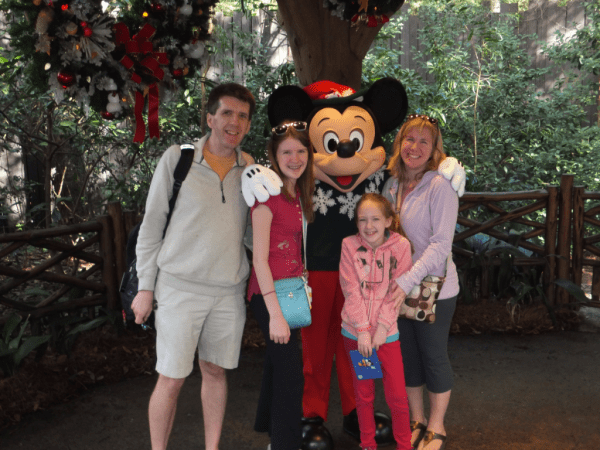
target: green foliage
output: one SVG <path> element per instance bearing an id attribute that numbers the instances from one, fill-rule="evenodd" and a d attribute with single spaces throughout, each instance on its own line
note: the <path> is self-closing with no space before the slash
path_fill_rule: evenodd
<path id="1" fill-rule="evenodd" d="M 578 28 L 570 38 L 559 30 L 556 32 L 557 42 L 552 45 L 544 45 L 544 51 L 556 64 L 567 63 L 575 70 L 567 71 L 561 85 L 561 89 L 567 88 L 571 91 L 577 93 L 579 99 L 586 105 L 592 105 L 598 90 L 598 78 L 600 74 L 600 54 L 597 49 L 600 41 L 600 4 L 596 1 L 588 1 L 583 4 L 586 15 L 586 25 Z"/>
<path id="2" fill-rule="evenodd" d="M 555 64 L 574 63 L 580 72 L 571 74 L 544 95 L 535 92 L 535 82 L 550 69 L 532 69 L 531 61 L 522 48 L 522 38 L 514 31 L 519 15 L 490 20 L 490 13 L 474 2 L 429 0 L 409 13 L 405 7 L 382 28 L 371 50 L 364 59 L 362 85 L 369 86 L 378 78 L 390 76 L 400 79 L 408 90 L 410 112 L 422 112 L 438 118 L 441 123 L 446 150 L 464 163 L 468 173 L 468 191 L 499 191 L 538 189 L 548 183 L 557 184 L 561 173 L 576 173 L 578 184 L 584 184 L 588 190 L 600 190 L 597 165 L 587 163 L 598 159 L 600 148 L 598 127 L 585 124 L 585 106 L 593 102 L 597 89 L 598 51 L 598 6 L 593 1 L 586 4 L 589 23 L 569 38 L 562 36 L 556 45 L 545 50 Z M 33 66 L 22 64 L 22 54 L 0 47 L 0 146 L 7 152 L 21 152 L 49 165 L 53 175 L 43 185 L 51 191 L 51 208 L 45 208 L 54 222 L 82 221 L 102 213 L 102 205 L 107 201 L 120 201 L 126 209 L 141 211 L 156 163 L 166 147 L 201 137 L 202 101 L 214 84 L 195 71 L 170 104 L 161 102 L 160 117 L 161 139 L 147 139 L 142 145 L 132 144 L 133 124 L 129 121 L 105 121 L 93 110 L 88 115 L 72 100 L 57 107 L 47 93 L 38 94 L 26 73 Z M 211 50 L 225 66 L 220 81 L 233 81 L 235 71 L 230 42 L 235 41 L 236 56 L 243 59 L 243 81 L 256 96 L 258 105 L 251 130 L 242 147 L 260 161 L 265 162 L 265 146 L 270 128 L 266 115 L 266 99 L 277 86 L 297 83 L 293 63 L 271 68 L 269 57 L 273 41 L 270 33 L 243 33 L 235 23 L 226 30 L 215 29 Z M 391 39 L 398 39 L 409 15 L 417 13 L 421 23 L 420 31 L 421 51 L 417 54 L 418 70 L 404 70 L 400 64 L 401 51 L 388 45 Z M 12 199 L 5 205 L 25 210 L 23 193 L 35 191 L 36 183 L 27 183 L 16 175 L 2 190 L 2 196 Z M 248 0 L 243 3 L 249 15 L 255 15 L 259 6 L 274 23 L 275 1 Z M 222 0 L 218 5 L 225 14 L 240 9 L 240 0 Z M 0 5 L 17 4 L 30 9 L 32 4 L 19 0 L 0 0 Z M 124 18 L 133 11 L 121 0 Z M 19 39 L 34 39 L 31 35 L 20 33 Z M 394 135 L 387 135 L 388 147 Z"/>
<path id="3" fill-rule="evenodd" d="M 593 101 L 592 89 L 582 87 L 578 80 L 558 83 L 543 95 L 535 90 L 535 82 L 550 72 L 553 68 L 535 69 L 522 44 L 523 37 L 514 32 L 519 15 L 503 14 L 501 19 L 491 19 L 489 10 L 473 3 L 430 0 L 414 10 L 420 21 L 420 52 L 413 51 L 419 66 L 417 71 L 404 70 L 398 65 L 400 51 L 389 49 L 385 42 L 391 36 L 398 37 L 407 18 L 407 14 L 393 19 L 382 31 L 377 42 L 365 59 L 363 83 L 368 84 L 381 76 L 395 76 L 405 84 L 409 98 L 410 112 L 425 113 L 440 120 L 446 151 L 464 163 L 468 176 L 467 191 L 509 191 L 539 189 L 548 184 L 557 184 L 562 173 L 575 173 L 579 184 L 584 184 L 589 190 L 599 190 L 596 166 L 588 163 L 600 157 L 600 132 L 598 127 L 585 126 L 586 116 L 584 106 Z M 581 31 L 570 40 L 572 47 L 589 49 L 580 70 L 594 71 L 597 67 L 598 53 L 592 50 L 595 45 L 589 34 L 596 26 L 586 26 L 587 32 Z M 554 60 L 567 51 L 558 44 L 550 55 Z"/>
<path id="4" fill-rule="evenodd" d="M 64 314 L 53 316 L 48 316 L 44 318 L 44 324 L 50 333 L 50 346 L 58 353 L 70 356 L 74 345 L 79 335 L 100 327 L 108 323 L 115 325 L 122 322 L 114 319 L 117 312 L 108 312 L 106 309 L 102 308 L 107 313 L 93 319 L 89 319 L 78 314 Z"/>
<path id="5" fill-rule="evenodd" d="M 582 288 L 574 283 L 570 280 L 566 279 L 556 279 L 554 282 L 556 285 L 566 290 L 577 302 L 587 304 L 590 300 L 586 295 Z"/>
<path id="6" fill-rule="evenodd" d="M 4 375 L 11 376 L 16 372 L 22 361 L 26 356 L 38 347 L 49 341 L 50 336 L 24 336 L 28 323 L 28 318 L 22 323 L 20 328 L 17 328 L 23 319 L 17 314 L 11 314 L 4 324 L 0 338 L 0 369 Z"/>
<path id="7" fill-rule="evenodd" d="M 252 120 L 252 126 L 242 145 L 243 149 L 254 157 L 256 161 L 264 163 L 266 159 L 266 145 L 271 129 L 267 115 L 267 104 L 268 96 L 279 86 L 298 83 L 293 63 L 285 63 L 277 67 L 270 67 L 269 58 L 272 51 L 273 37 L 263 35 L 259 32 L 244 32 L 238 24 L 233 24 L 231 29 L 227 31 L 217 26 L 214 34 L 217 39 L 214 46 L 214 52 L 220 56 L 220 61 L 224 66 L 224 74 L 223 81 L 240 81 L 234 79 L 235 59 L 230 54 L 231 38 L 234 37 L 236 53 L 243 61 L 244 66 L 243 75 L 243 83 L 253 94 L 257 102 L 256 110 Z M 274 20 L 273 13 L 266 11 L 266 15 L 270 23 Z"/>
<path id="8" fill-rule="evenodd" d="M 225 15 L 231 15 L 235 12 L 241 10 L 244 14 L 248 14 L 254 17 L 261 10 L 269 10 L 273 11 L 277 10 L 277 4 L 276 0 L 221 0 L 215 5 L 215 10 L 224 14 Z"/>

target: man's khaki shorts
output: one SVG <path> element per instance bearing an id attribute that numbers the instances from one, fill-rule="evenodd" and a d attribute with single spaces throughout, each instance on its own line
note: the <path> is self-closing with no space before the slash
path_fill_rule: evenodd
<path id="1" fill-rule="evenodd" d="M 185 378 L 193 371 L 194 353 L 198 349 L 199 359 L 213 363 L 226 369 L 232 369 L 238 366 L 241 343 L 245 320 L 246 311 L 243 297 L 239 295 L 220 297 L 206 296 L 177 290 L 157 281 L 155 292 L 158 306 L 155 312 L 155 323 L 157 334 L 156 348 L 157 356 L 156 369 L 158 373 L 171 378 Z"/>

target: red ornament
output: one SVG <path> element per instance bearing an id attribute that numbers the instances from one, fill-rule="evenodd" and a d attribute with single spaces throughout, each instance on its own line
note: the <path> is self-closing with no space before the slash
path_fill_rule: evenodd
<path id="1" fill-rule="evenodd" d="M 80 24 L 80 26 L 84 28 L 88 26 L 88 25 L 86 21 L 81 21 Z"/>
<path id="2" fill-rule="evenodd" d="M 152 9 L 158 12 L 162 12 L 163 8 L 163 6 L 159 3 L 152 3 L 151 6 Z"/>
<path id="3" fill-rule="evenodd" d="M 371 15 L 372 16 L 368 16 L 368 20 L 367 25 L 369 27 L 377 27 L 378 25 L 376 17 Z"/>
<path id="4" fill-rule="evenodd" d="M 113 120 L 115 117 L 115 115 L 107 111 L 103 111 L 101 114 L 104 119 L 109 120 Z"/>
<path id="5" fill-rule="evenodd" d="M 63 70 L 59 72 L 58 71 L 57 78 L 58 82 L 61 84 L 64 89 L 65 89 L 71 86 L 76 83 L 76 78 L 74 74 L 71 72 L 67 70 Z"/>
<path id="6" fill-rule="evenodd" d="M 93 29 L 89 27 L 85 27 L 83 30 L 83 33 L 85 37 L 91 37 L 93 33 Z"/>
<path id="7" fill-rule="evenodd" d="M 61 7 L 61 8 L 63 11 L 67 11 L 69 9 L 69 5 L 67 4 L 63 4 Z"/>
<path id="8" fill-rule="evenodd" d="M 387 15 L 383 14 L 382 16 L 381 14 L 381 23 L 384 24 L 388 22 L 389 22 L 389 17 Z"/>
<path id="9" fill-rule="evenodd" d="M 184 77 L 184 73 L 182 69 L 173 69 L 172 74 L 174 78 L 179 79 L 183 78 Z"/>

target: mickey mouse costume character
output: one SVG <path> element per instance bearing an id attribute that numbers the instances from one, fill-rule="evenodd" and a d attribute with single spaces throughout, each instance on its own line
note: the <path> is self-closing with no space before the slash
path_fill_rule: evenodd
<path id="1" fill-rule="evenodd" d="M 375 82 L 369 89 L 357 93 L 351 88 L 327 81 L 316 82 L 303 89 L 296 86 L 282 86 L 269 97 L 268 114 L 270 123 L 275 125 L 285 120 L 306 121 L 311 142 L 314 148 L 314 169 L 316 184 L 314 199 L 315 219 L 308 227 L 306 247 L 309 282 L 313 292 L 312 325 L 302 329 L 303 369 L 305 382 L 303 398 L 303 423 L 304 449 L 333 449 L 333 439 L 323 424 L 327 419 L 332 365 L 335 358 L 342 407 L 344 431 L 359 441 L 360 435 L 352 382 L 353 374 L 351 364 L 344 349 L 341 332 L 341 314 L 344 298 L 339 281 L 339 268 L 342 239 L 357 232 L 354 216 L 355 205 L 363 194 L 369 192 L 380 192 L 389 175 L 384 170 L 386 155 L 381 136 L 397 128 L 405 118 L 408 107 L 407 97 L 401 82 L 392 78 L 384 78 Z M 375 413 L 378 446 L 394 443 L 389 416 L 381 413 Z M 263 175 L 254 166 L 245 170 L 244 196 L 250 207 L 254 202 L 254 194 L 260 202 L 269 196 L 247 193 L 246 184 L 251 184 L 254 177 L 258 182 Z M 455 160 L 446 165 L 446 179 L 459 172 L 452 182 L 464 188 L 464 170 Z"/>

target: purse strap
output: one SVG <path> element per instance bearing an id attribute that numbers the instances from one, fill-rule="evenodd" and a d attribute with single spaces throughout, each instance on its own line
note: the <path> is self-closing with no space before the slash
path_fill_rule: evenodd
<path id="1" fill-rule="evenodd" d="M 401 208 L 402 204 L 402 197 L 403 189 L 402 185 L 403 184 L 398 181 L 397 182 L 398 186 L 397 191 L 396 204 L 395 206 L 396 212 L 399 216 Z"/>
<path id="2" fill-rule="evenodd" d="M 302 204 L 301 202 L 302 218 L 302 229 L 303 239 L 302 237 L 303 245 L 303 253 L 304 271 L 307 272 L 307 263 L 306 248 L 307 226 L 307 222 L 302 208 Z"/>

